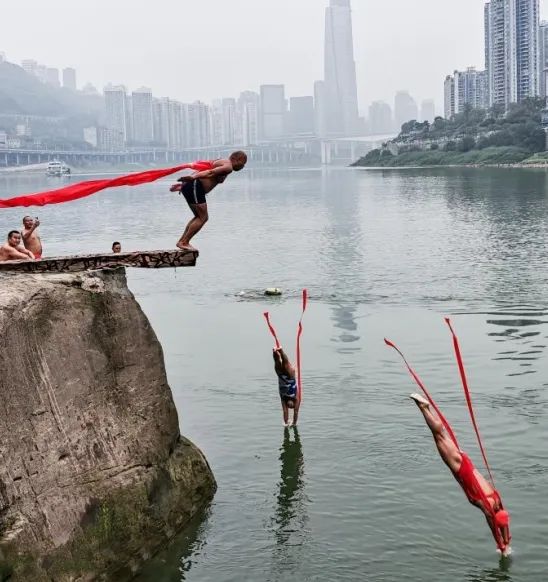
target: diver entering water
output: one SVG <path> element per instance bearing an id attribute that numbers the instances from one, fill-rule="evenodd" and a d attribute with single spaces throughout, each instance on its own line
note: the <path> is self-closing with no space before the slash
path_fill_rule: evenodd
<path id="1" fill-rule="evenodd" d="M 296 426 L 297 424 L 300 405 L 300 400 L 295 369 L 282 347 L 273 348 L 274 369 L 278 377 L 278 388 L 282 407 L 284 426 Z M 289 410 L 293 410 L 293 422 L 289 423 Z"/>
<path id="2" fill-rule="evenodd" d="M 503 556 L 507 555 L 510 550 L 509 546 L 511 539 L 509 528 L 509 513 L 504 510 L 500 494 L 484 477 L 475 467 L 467 454 L 462 451 L 447 432 L 442 421 L 431 409 L 428 400 L 418 394 L 411 394 L 410 398 L 415 402 L 422 413 L 428 426 L 432 433 L 438 451 L 443 461 L 448 467 L 457 481 L 461 486 L 469 502 L 478 508 L 484 513 L 497 545 Z"/>

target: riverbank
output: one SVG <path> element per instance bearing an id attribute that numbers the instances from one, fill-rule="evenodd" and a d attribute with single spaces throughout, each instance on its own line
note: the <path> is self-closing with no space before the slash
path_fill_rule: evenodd
<path id="1" fill-rule="evenodd" d="M 517 147 L 493 147 L 480 150 L 473 150 L 466 152 L 452 152 L 438 150 L 422 151 L 408 151 L 395 155 L 386 150 L 374 150 L 353 164 L 353 167 L 387 168 L 408 167 L 522 167 L 548 168 L 548 153 L 544 152 L 535 154 Z"/>

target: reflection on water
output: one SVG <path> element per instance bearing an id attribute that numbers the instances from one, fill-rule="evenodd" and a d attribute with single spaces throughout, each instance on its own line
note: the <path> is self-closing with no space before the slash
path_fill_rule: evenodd
<path id="1" fill-rule="evenodd" d="M 307 527 L 309 519 L 307 512 L 308 501 L 305 490 L 304 460 L 301 441 L 297 427 L 284 429 L 284 437 L 280 452 L 281 472 L 276 499 L 277 500 L 273 525 L 276 542 L 274 549 L 275 572 L 280 572 L 286 575 L 297 573 L 300 559 L 309 534 Z"/>
<path id="2" fill-rule="evenodd" d="M 510 571 L 512 560 L 508 559 L 501 559 L 499 568 L 495 569 L 486 569 L 478 573 L 474 573 L 469 575 L 466 582 L 511 582 L 514 580 L 510 574 Z"/>

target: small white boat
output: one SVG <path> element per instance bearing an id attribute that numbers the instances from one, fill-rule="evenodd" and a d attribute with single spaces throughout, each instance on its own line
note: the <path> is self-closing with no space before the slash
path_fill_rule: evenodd
<path id="1" fill-rule="evenodd" d="M 63 162 L 56 160 L 49 162 L 46 171 L 46 176 L 53 176 L 58 177 L 72 174 L 70 168 Z"/>

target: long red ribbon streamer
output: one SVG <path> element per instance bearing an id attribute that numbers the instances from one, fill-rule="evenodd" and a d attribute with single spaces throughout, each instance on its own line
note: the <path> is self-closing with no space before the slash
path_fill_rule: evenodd
<path id="1" fill-rule="evenodd" d="M 302 293 L 302 312 L 300 320 L 299 319 L 297 338 L 297 354 L 296 358 L 297 368 L 297 381 L 298 389 L 299 401 L 302 402 L 302 394 L 303 390 L 302 385 L 301 355 L 301 349 L 300 344 L 303 331 L 303 327 L 302 323 L 303 319 L 307 306 L 308 298 L 308 294 L 305 288 Z"/>
<path id="2" fill-rule="evenodd" d="M 451 332 L 453 340 L 453 344 L 462 383 L 468 408 L 472 422 L 477 438 L 481 453 L 493 487 L 495 487 L 494 479 L 484 448 L 476 420 L 469 388 L 458 339 L 453 329 L 451 322 L 449 318 L 444 318 Z"/>
<path id="3" fill-rule="evenodd" d="M 204 171 L 214 168 L 211 161 L 198 161 L 193 163 L 189 163 L 166 169 L 152 170 L 120 176 L 112 179 L 86 181 L 50 191 L 23 195 L 7 199 L 0 199 L 0 208 L 39 206 L 69 202 L 89 196 L 105 189 L 123 186 L 134 186 L 152 182 L 185 169 L 192 169 L 196 171 Z"/>
<path id="4" fill-rule="evenodd" d="M 275 330 L 270 321 L 270 316 L 268 312 L 263 313 L 266 320 L 267 324 L 267 325 L 276 343 L 276 347 L 278 350 L 281 346 Z"/>
<path id="5" fill-rule="evenodd" d="M 399 348 L 392 342 L 386 339 L 385 338 L 385 343 L 399 354 L 403 360 L 410 374 L 424 394 L 429 402 L 437 413 L 451 439 L 460 450 L 460 447 L 456 437 L 451 427 L 433 399 L 418 375 L 412 368 Z"/>

